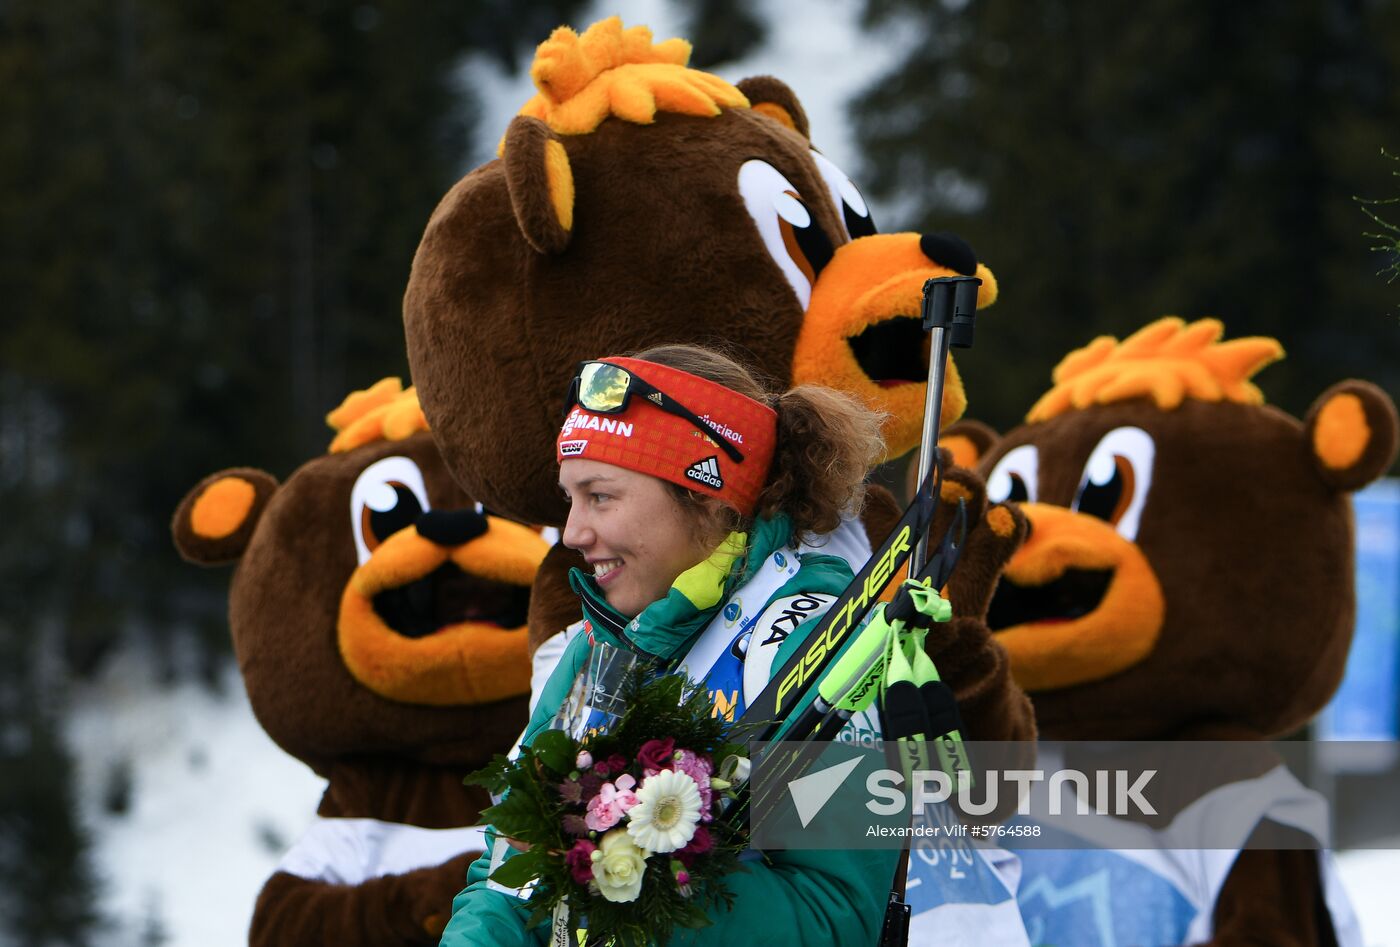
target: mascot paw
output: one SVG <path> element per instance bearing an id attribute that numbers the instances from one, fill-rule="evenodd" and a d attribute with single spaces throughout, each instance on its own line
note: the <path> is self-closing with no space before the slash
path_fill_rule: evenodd
<path id="1" fill-rule="evenodd" d="M 987 505 L 985 480 L 970 468 L 953 465 L 952 456 L 946 448 L 939 448 L 945 471 L 930 541 L 935 549 L 952 523 L 960 502 L 966 510 L 967 533 L 959 559 L 950 577 L 946 593 L 952 604 L 955 616 L 983 619 L 1005 565 L 1029 534 L 1029 523 L 1019 508 L 1005 504 Z"/>
<path id="2" fill-rule="evenodd" d="M 955 616 L 985 620 L 989 605 L 1006 564 L 1029 536 L 1029 521 L 1017 506 L 1010 504 L 996 504 L 986 509 L 981 519 L 971 526 L 960 559 L 949 580 L 948 593 Z"/>

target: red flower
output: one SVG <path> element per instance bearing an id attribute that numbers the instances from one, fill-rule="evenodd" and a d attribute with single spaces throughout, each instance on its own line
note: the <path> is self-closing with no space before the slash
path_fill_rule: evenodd
<path id="1" fill-rule="evenodd" d="M 695 827 L 695 832 L 691 839 L 685 846 L 674 853 L 674 857 L 681 861 L 686 867 L 690 867 L 696 857 L 706 854 L 713 848 L 713 840 L 707 828 L 702 825 Z"/>
<path id="2" fill-rule="evenodd" d="M 663 740 L 652 739 L 643 744 L 638 753 L 637 759 L 645 771 L 658 771 L 672 768 L 674 753 L 674 738 L 667 738 Z"/>
<path id="3" fill-rule="evenodd" d="M 614 754 L 604 761 L 595 762 L 592 773 L 605 778 L 614 777 L 626 770 L 627 760 L 621 754 Z"/>
<path id="4" fill-rule="evenodd" d="M 596 849 L 596 845 L 588 840 L 579 839 L 565 855 L 565 861 L 575 881 L 581 885 L 588 885 L 593 879 L 592 854 Z"/>

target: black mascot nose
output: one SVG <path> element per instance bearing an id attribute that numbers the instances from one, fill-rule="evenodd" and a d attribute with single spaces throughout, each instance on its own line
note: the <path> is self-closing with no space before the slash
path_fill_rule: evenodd
<path id="1" fill-rule="evenodd" d="M 974 275 L 977 267 L 977 259 L 974 251 L 962 238 L 950 232 L 938 232 L 922 235 L 920 239 L 920 247 L 925 256 L 935 263 L 953 270 L 962 275 Z"/>
<path id="2" fill-rule="evenodd" d="M 488 524 L 485 516 L 471 510 L 430 510 L 419 517 L 416 522 L 416 528 L 421 536 L 441 546 L 459 546 L 484 534 L 488 529 Z"/>

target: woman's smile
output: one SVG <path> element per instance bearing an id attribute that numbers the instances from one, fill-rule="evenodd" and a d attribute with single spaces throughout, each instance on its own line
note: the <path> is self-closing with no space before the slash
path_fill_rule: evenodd
<path id="1" fill-rule="evenodd" d="M 616 579 L 618 573 L 624 565 L 622 561 L 617 559 L 610 559 L 593 563 L 595 577 L 601 587 L 605 587 L 611 581 Z"/>

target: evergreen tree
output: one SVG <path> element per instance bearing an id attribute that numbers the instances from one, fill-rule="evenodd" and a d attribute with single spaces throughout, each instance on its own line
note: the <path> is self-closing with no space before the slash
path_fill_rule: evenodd
<path id="1" fill-rule="evenodd" d="M 720 65 L 740 58 L 752 52 L 766 40 L 768 32 L 767 23 L 755 10 L 752 4 L 736 0 L 690 0 L 686 24 L 680 35 L 692 43 L 693 48 L 690 65 L 698 69 L 713 70 Z"/>
<path id="2" fill-rule="evenodd" d="M 81 824 L 72 783 L 73 765 L 58 727 L 58 709 L 52 695 L 43 693 L 44 674 L 35 674 L 38 656 L 14 627 L 0 619 L 0 942 L 41 947 L 83 947 L 88 944 L 98 917 L 96 880 L 90 863 L 87 835 Z"/>
<path id="3" fill-rule="evenodd" d="M 0 386 L 6 435 L 26 453 L 43 452 L 48 473 L 18 472 L 0 488 L 34 519 L 34 533 L 0 535 L 0 563 L 31 567 L 46 580 L 33 590 L 32 610 L 58 612 L 73 665 L 88 669 L 129 625 L 161 630 L 197 621 L 213 643 L 223 640 L 222 576 L 195 577 L 172 553 L 165 524 L 182 493 L 207 471 L 247 463 L 283 472 L 327 443 L 322 417 L 347 391 L 392 373 L 407 375 L 399 307 L 413 252 L 434 204 L 459 175 L 479 107 L 473 89 L 461 85 L 461 65 L 467 55 L 488 55 L 510 64 L 577 6 L 576 0 L 518 6 L 502 1 L 188 4 L 170 0 L 15 2 L 0 7 L 0 177 L 8 197 L 1 208 L 0 289 L 8 309 L 0 338 Z"/>
<path id="4" fill-rule="evenodd" d="M 1351 196 L 1380 186 L 1374 153 L 1400 127 L 1400 4 L 1314 0 L 1281 6 L 1262 2 L 1055 0 L 1029 5 L 1000 0 L 928 5 L 914 0 L 868 0 L 866 24 L 918 38 L 894 68 L 854 103 L 851 110 L 868 161 L 861 183 L 901 211 L 900 228 L 960 231 L 999 276 L 1003 298 L 985 317 L 976 348 L 964 357 L 972 414 L 1002 426 L 1015 423 L 1046 385 L 1057 357 L 1100 333 L 1124 334 L 1163 314 L 1221 317 L 1232 335 L 1266 334 L 1280 337 L 1293 357 L 1269 371 L 1263 385 L 1273 401 L 1298 413 L 1330 382 L 1355 374 L 1400 388 L 1400 337 L 1357 226 Z"/>
<path id="5" fill-rule="evenodd" d="M 574 0 L 519 5 L 505 0 L 385 0 L 192 4 L 169 0 L 11 0 L 0 7 L 0 289 L 0 510 L 0 819 L 0 930 L 25 944 L 82 943 L 96 902 L 72 795 L 71 765 L 60 739 L 62 693 L 39 694 L 28 678 L 41 628 L 78 672 L 93 670 L 109 647 L 136 629 L 155 637 L 197 627 L 212 651 L 226 650 L 224 576 L 190 569 L 173 554 L 166 525 L 177 501 L 204 473 L 246 463 L 283 473 L 328 443 L 322 417 L 348 390 L 406 370 L 399 306 L 413 253 L 433 206 L 460 174 L 480 102 L 460 78 L 466 57 L 485 54 L 511 67 L 581 4 Z M 62 670 L 45 685 L 61 692 Z"/>
<path id="6" fill-rule="evenodd" d="M 1389 205 L 1400 204 L 1400 196 L 1385 198 L 1356 198 L 1362 205 L 1363 212 L 1375 226 L 1376 230 L 1364 234 L 1375 242 L 1371 249 L 1383 255 L 1383 264 L 1377 274 L 1386 277 L 1388 284 L 1400 279 L 1400 225 L 1383 217 L 1381 213 L 1389 213 Z M 1392 161 L 1400 163 L 1400 155 L 1392 154 L 1383 150 L 1383 154 Z M 1395 177 L 1400 177 L 1400 170 L 1392 172 Z"/>

